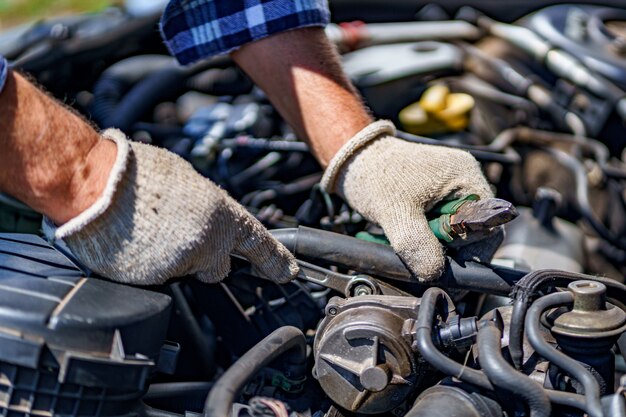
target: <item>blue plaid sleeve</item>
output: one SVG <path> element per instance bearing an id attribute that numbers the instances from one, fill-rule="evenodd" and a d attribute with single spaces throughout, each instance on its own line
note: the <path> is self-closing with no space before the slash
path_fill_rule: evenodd
<path id="1" fill-rule="evenodd" d="M 6 60 L 1 54 L 0 56 L 0 93 L 1 93 L 5 85 L 8 73 L 8 65 Z"/>
<path id="2" fill-rule="evenodd" d="M 168 48 L 181 64 L 189 64 L 204 58 L 230 52 L 247 43 L 264 38 L 275 33 L 308 26 L 326 26 L 330 17 L 327 0 L 171 0 L 166 8 L 161 21 L 161 32 Z"/>

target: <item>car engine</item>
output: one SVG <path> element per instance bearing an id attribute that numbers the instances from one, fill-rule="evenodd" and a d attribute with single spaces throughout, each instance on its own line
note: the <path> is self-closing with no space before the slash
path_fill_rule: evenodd
<path id="1" fill-rule="evenodd" d="M 52 246 L 40 237 L 41 216 L 13 198 L 0 194 L 0 417 L 92 416 L 113 417 L 345 417 L 375 415 L 403 417 L 626 416 L 626 12 L 616 2 L 550 5 L 540 2 L 435 5 L 418 2 L 331 0 L 334 22 L 325 31 L 342 55 L 344 69 L 376 117 L 392 120 L 402 140 L 468 150 L 480 163 L 498 198 L 514 204 L 502 242 L 489 265 L 459 258 L 454 246 L 448 247 L 446 269 L 441 279 L 425 284 L 411 274 L 389 244 L 382 229 L 318 186 L 323 170 L 264 95 L 228 57 L 220 56 L 183 68 L 167 54 L 157 29 L 159 14 L 114 7 L 97 14 L 54 18 L 0 32 L 0 54 L 101 129 L 117 127 L 134 140 L 168 149 L 189 161 L 197 171 L 221 186 L 253 214 L 297 257 L 301 272 L 295 280 L 282 286 L 258 276 L 245 259 L 233 257 L 231 274 L 220 284 L 208 285 L 182 277 L 162 286 L 140 288 L 114 283 L 85 269 L 61 241 Z"/>

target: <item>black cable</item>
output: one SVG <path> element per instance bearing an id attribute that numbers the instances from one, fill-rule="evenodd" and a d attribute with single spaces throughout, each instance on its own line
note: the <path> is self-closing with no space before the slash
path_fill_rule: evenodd
<path id="1" fill-rule="evenodd" d="M 501 345 L 502 329 L 498 327 L 494 321 L 486 320 L 481 322 L 481 327 L 478 333 L 477 342 L 478 349 L 480 354 L 479 359 L 481 367 L 493 385 L 499 388 L 503 388 L 513 394 L 522 398 L 527 402 L 530 412 L 530 417 L 550 417 L 551 413 L 551 406 L 550 401 L 544 389 L 537 383 L 525 375 L 515 370 L 504 358 L 501 351 Z"/>
<path id="2" fill-rule="evenodd" d="M 291 326 L 285 326 L 276 330 L 259 342 L 234 363 L 219 379 L 207 397 L 202 417 L 230 417 L 233 403 L 244 387 L 259 371 L 281 356 L 286 355 L 283 364 L 290 365 L 289 377 L 293 379 L 302 379 L 306 373 L 306 339 L 301 330 Z"/>
<path id="3" fill-rule="evenodd" d="M 540 298 L 531 305 L 525 318 L 526 335 L 530 343 L 538 354 L 567 373 L 584 386 L 586 404 L 585 409 L 590 417 L 603 417 L 603 412 L 600 397 L 600 387 L 598 382 L 594 377 L 584 366 L 553 347 L 545 340 L 541 332 L 539 324 L 542 313 L 548 309 L 573 303 L 575 297 L 570 291 L 554 293 Z"/>

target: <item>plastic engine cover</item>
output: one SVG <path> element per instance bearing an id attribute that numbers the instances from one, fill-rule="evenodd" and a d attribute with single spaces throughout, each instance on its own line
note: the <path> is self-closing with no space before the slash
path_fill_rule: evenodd
<path id="1" fill-rule="evenodd" d="M 0 234 L 0 416 L 61 415 L 125 415 L 145 388 L 147 378 L 154 367 L 163 343 L 169 318 L 171 300 L 166 295 L 92 278 L 85 278 L 83 272 L 64 255 L 35 235 Z"/>

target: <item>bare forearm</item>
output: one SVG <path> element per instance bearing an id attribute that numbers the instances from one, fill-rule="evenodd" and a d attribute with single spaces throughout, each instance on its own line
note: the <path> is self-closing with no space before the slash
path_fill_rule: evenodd
<path id="1" fill-rule="evenodd" d="M 0 97 L 0 191 L 10 194 L 60 224 L 74 217 L 95 202 L 103 190 L 116 154 L 115 144 L 100 140 L 98 133 L 87 123 L 78 116 L 39 90 L 19 74 L 11 73 Z"/>
<path id="2" fill-rule="evenodd" d="M 321 164 L 325 166 L 345 142 L 371 122 L 371 117 L 365 109 L 362 102 L 341 69 L 339 58 L 321 28 L 306 28 L 281 33 L 247 45 L 232 54 L 235 61 L 266 93 L 275 106 L 300 137 L 307 141 Z"/>

